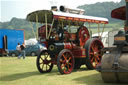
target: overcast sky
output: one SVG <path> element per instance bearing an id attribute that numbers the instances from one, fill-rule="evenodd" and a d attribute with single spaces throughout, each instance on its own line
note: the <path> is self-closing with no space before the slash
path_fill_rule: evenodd
<path id="1" fill-rule="evenodd" d="M 50 7 L 54 5 L 61 6 L 59 5 L 64 5 L 68 7 L 75 8 L 80 5 L 87 4 L 92 4 L 98 2 L 109 2 L 111 1 L 118 2 L 121 0 L 0 0 L 0 21 L 5 22 L 3 21 L 8 21 L 13 17 L 22 18 L 26 18 L 26 15 L 31 12 L 36 10 L 45 9 L 49 9 L 52 8 Z"/>

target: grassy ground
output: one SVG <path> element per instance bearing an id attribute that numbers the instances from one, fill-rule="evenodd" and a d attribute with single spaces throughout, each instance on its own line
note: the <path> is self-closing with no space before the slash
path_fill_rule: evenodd
<path id="1" fill-rule="evenodd" d="M 100 73 L 94 70 L 87 70 L 83 65 L 81 69 L 77 70 L 76 70 L 70 74 L 66 75 L 60 75 L 56 66 L 54 66 L 54 69 L 49 73 L 41 74 L 37 71 L 36 64 L 36 57 L 28 57 L 24 60 L 22 59 L 18 59 L 15 57 L 0 57 L 0 85 L 109 85 L 107 84 L 106 84 L 102 81 Z M 116 84 L 108 84 L 111 85 L 118 85 Z"/>

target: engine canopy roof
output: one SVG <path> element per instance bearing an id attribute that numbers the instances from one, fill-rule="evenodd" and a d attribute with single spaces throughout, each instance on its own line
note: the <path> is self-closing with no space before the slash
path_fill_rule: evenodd
<path id="1" fill-rule="evenodd" d="M 53 18 L 56 20 L 61 20 L 62 19 L 65 23 L 67 22 L 71 22 L 78 21 L 76 22 L 81 22 L 85 23 L 83 22 L 97 23 L 108 24 L 108 19 L 106 18 L 97 17 L 91 16 L 82 15 L 78 14 L 74 14 L 63 12 L 54 11 L 48 10 L 38 10 L 40 11 L 35 11 L 29 14 L 28 14 L 26 19 L 29 21 L 33 22 L 37 22 L 37 19 L 39 23 L 45 23 L 45 15 L 47 15 L 47 23 L 52 23 Z"/>
<path id="2" fill-rule="evenodd" d="M 112 10 L 111 15 L 112 18 L 121 19 L 122 20 L 126 20 L 126 6 L 121 6 L 123 7 L 120 7 L 116 9 Z"/>

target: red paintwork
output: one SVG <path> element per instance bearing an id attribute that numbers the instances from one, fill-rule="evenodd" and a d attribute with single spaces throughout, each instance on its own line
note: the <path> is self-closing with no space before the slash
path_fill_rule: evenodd
<path id="1" fill-rule="evenodd" d="M 80 43 L 80 45 L 81 47 L 85 45 L 85 43 L 90 37 L 89 33 L 86 27 L 82 27 L 79 31 L 78 35 Z"/>
<path id="2" fill-rule="evenodd" d="M 85 50 L 85 49 L 78 47 L 77 47 L 73 49 L 72 52 L 75 58 L 85 58 L 86 57 Z"/>
<path id="3" fill-rule="evenodd" d="M 93 42 L 91 44 L 89 51 L 90 54 L 88 55 L 90 55 L 89 58 L 93 67 L 96 68 L 96 67 L 101 61 L 101 56 L 102 58 L 101 52 L 101 48 L 99 48 L 100 46 L 99 46 L 100 44 L 103 49 L 104 48 L 103 43 L 99 40 L 98 39 Z"/>
<path id="4" fill-rule="evenodd" d="M 0 54 L 5 55 L 3 54 L 7 54 L 6 53 L 5 49 L 0 49 Z"/>
<path id="5" fill-rule="evenodd" d="M 81 22 L 79 21 L 84 22 L 97 23 L 108 24 L 108 22 L 107 21 L 95 20 L 86 19 L 78 18 L 69 17 L 61 16 L 54 15 L 53 17 L 56 19 L 61 19 L 68 20 L 77 21 Z"/>
<path id="6" fill-rule="evenodd" d="M 111 15 L 112 18 L 121 19 L 122 20 L 126 20 L 126 6 L 122 6 L 122 7 L 112 10 Z"/>
<path id="7" fill-rule="evenodd" d="M 74 62 L 73 59 L 73 55 L 69 52 L 65 51 L 67 52 L 65 52 L 62 54 L 61 54 L 60 58 L 61 56 L 60 62 L 60 66 L 64 73 L 64 74 L 68 74 L 71 73 L 72 69 L 73 71 L 73 66 Z"/>

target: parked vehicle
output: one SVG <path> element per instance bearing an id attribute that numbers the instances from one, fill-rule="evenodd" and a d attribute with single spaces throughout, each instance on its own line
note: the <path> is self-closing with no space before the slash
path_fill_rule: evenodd
<path id="1" fill-rule="evenodd" d="M 0 54 L 1 56 L 6 55 L 7 55 L 7 51 L 14 50 L 16 50 L 17 43 L 23 43 L 24 41 L 24 30 L 20 29 L 17 30 L 13 29 L 14 30 L 10 29 L 0 29 Z"/>
<path id="2" fill-rule="evenodd" d="M 28 56 L 34 56 L 39 55 L 39 54 L 42 50 L 46 50 L 46 48 L 40 44 L 35 44 L 37 45 L 26 45 L 25 52 L 27 57 Z M 20 53 L 16 50 L 11 50 L 13 51 L 9 51 L 9 55 L 15 57 L 13 56 L 18 56 L 19 54 Z"/>

